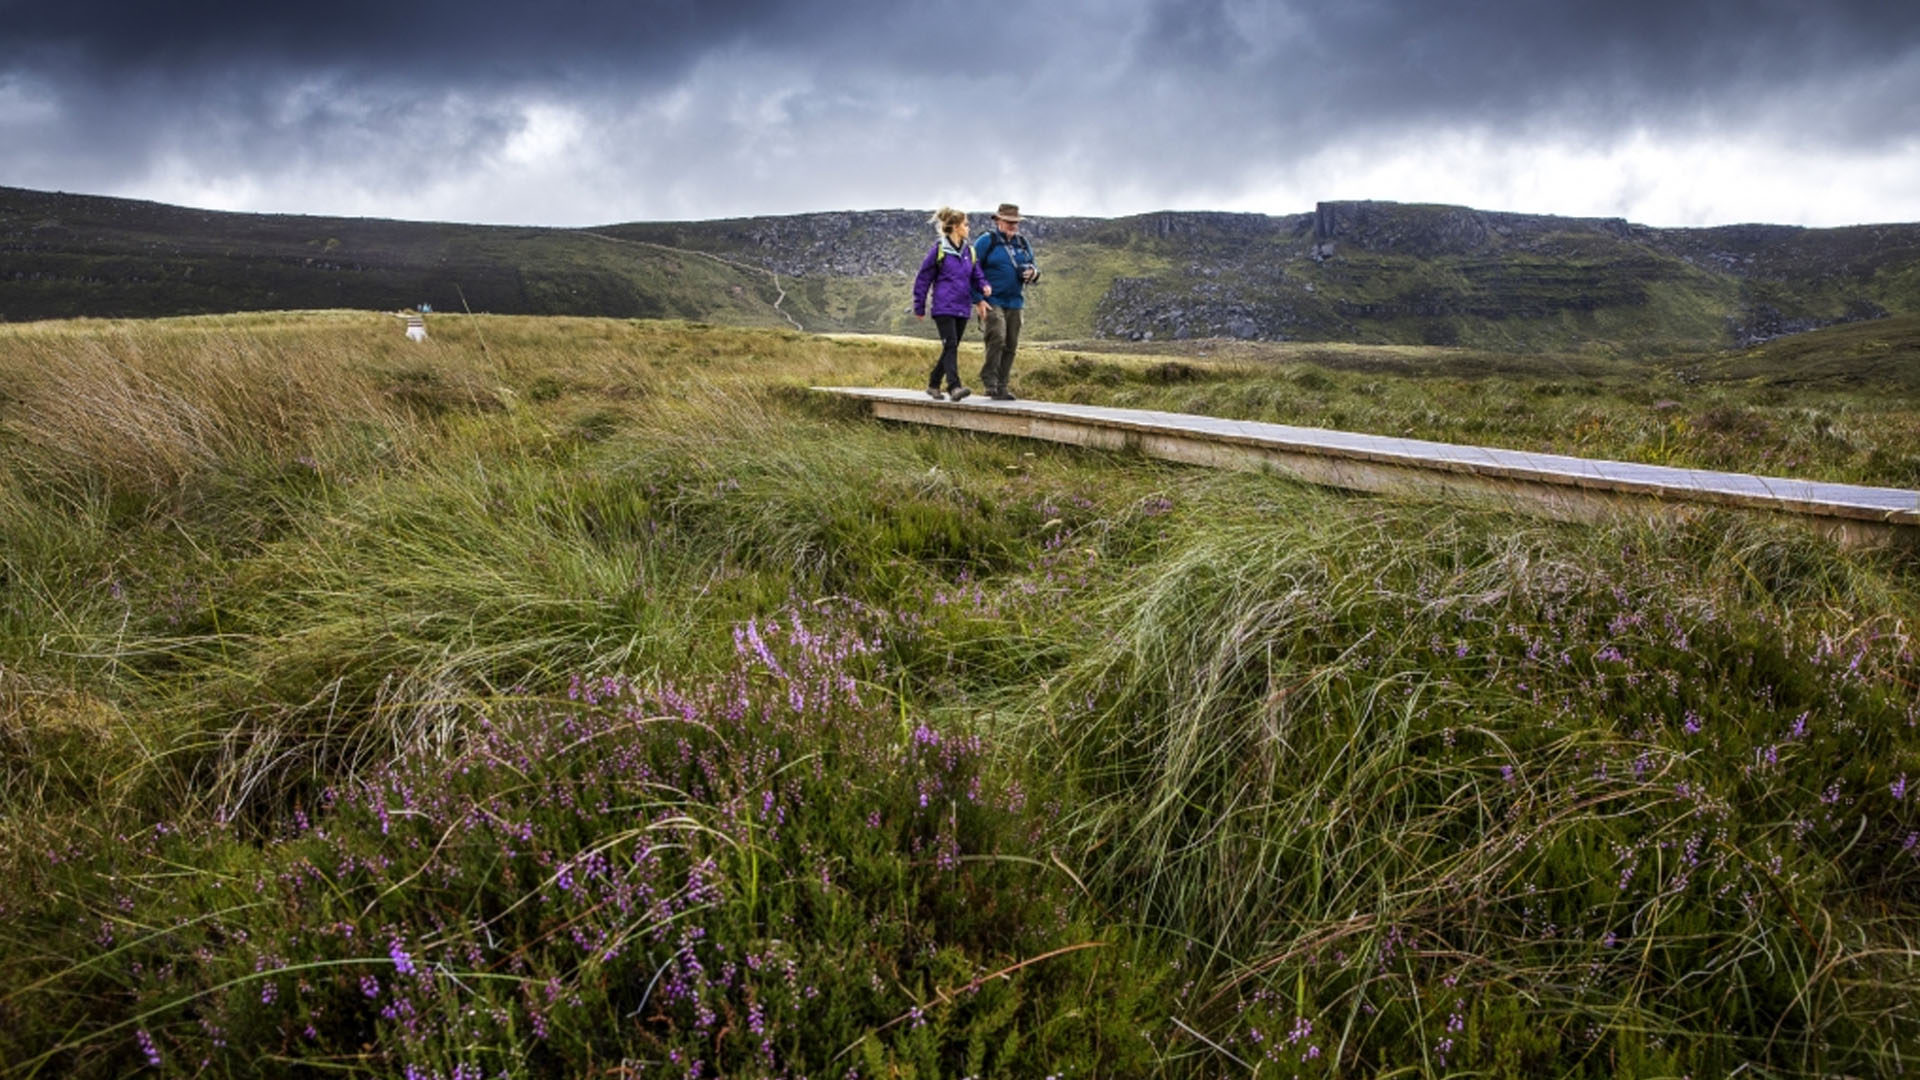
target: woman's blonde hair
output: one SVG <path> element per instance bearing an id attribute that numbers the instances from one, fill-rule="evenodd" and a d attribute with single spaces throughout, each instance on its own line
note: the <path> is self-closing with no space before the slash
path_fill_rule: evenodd
<path id="1" fill-rule="evenodd" d="M 935 214 L 931 220 L 937 227 L 942 235 L 950 234 L 956 226 L 967 221 L 967 216 L 965 212 L 951 207 L 942 207 Z"/>

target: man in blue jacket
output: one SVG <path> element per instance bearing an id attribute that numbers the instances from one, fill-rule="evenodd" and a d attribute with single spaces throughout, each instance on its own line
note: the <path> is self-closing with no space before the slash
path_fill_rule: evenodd
<path id="1" fill-rule="evenodd" d="M 1018 233 L 1022 218 L 1017 205 L 1003 202 L 993 216 L 993 226 L 974 243 L 975 264 L 979 266 L 992 290 L 990 295 L 973 294 L 976 305 L 983 300 L 988 305 L 984 323 L 985 359 L 980 378 L 988 397 L 995 400 L 1016 400 L 1007 381 L 1017 350 L 1023 316 L 1023 286 L 1038 280 L 1039 271 L 1028 241 Z"/>

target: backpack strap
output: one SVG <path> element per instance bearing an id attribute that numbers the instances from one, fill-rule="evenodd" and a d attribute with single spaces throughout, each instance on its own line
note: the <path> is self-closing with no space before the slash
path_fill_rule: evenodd
<path id="1" fill-rule="evenodd" d="M 1002 242 L 997 229 L 989 228 L 985 238 L 984 250 L 980 252 L 976 260 L 984 269 L 984 264 L 990 257 L 996 243 Z"/>
<path id="2" fill-rule="evenodd" d="M 948 247 L 954 246 L 956 251 L 967 261 L 977 265 L 979 260 L 975 259 L 970 243 L 966 248 L 962 249 L 943 239 L 935 242 L 935 273 L 936 279 L 942 270 Z"/>

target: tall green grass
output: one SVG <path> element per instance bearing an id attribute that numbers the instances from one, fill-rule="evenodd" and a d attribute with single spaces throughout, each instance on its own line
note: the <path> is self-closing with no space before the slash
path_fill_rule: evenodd
<path id="1" fill-rule="evenodd" d="M 0 341 L 0 1058 L 8 1075 L 619 1072 L 699 1075 L 1862 1075 L 1895 1073 L 1915 1051 L 1918 692 L 1912 637 L 1920 602 L 1911 553 L 1838 551 L 1809 533 L 1736 515 L 1586 529 L 1347 495 L 1041 444 L 883 425 L 804 389 L 818 383 L 919 385 L 927 346 L 618 320 L 437 319 L 420 347 L 384 316 L 313 313 L 157 323 L 10 326 Z M 1890 476 L 1914 412 L 1899 398 L 1772 399 L 1778 388 L 1460 374 L 1034 353 L 1018 377 L 1039 393 L 1306 421 L 1341 415 L 1398 433 L 1633 449 L 1659 421 L 1680 457 L 1774 446 L 1744 424 L 1818 412 L 1848 443 L 1809 467 Z"/>
<path id="2" fill-rule="evenodd" d="M 1905 1011 L 1919 987 L 1911 914 L 1886 906 L 1914 875 L 1913 819 L 1903 778 L 1914 767 L 1913 594 L 1902 563 L 1848 562 L 1804 538 L 1765 532 L 1740 519 L 1576 534 L 1448 513 L 1326 511 L 1323 496 L 1242 490 L 1206 505 L 1164 555 L 1103 598 L 1112 636 L 1077 660 L 1024 731 L 1038 759 L 1073 761 L 1086 801 L 1074 812 L 1077 847 L 1145 920 L 1195 941 L 1196 1011 L 1244 1017 L 1248 993 L 1270 995 L 1269 1026 L 1302 1016 L 1365 1072 L 1407 1065 L 1407 1046 L 1380 1033 L 1425 1034 L 1420 1065 L 1537 1074 L 1583 1060 L 1610 1074 L 1723 1074 L 1744 1066 L 1808 1073 L 1885 1071 L 1912 1049 Z"/>

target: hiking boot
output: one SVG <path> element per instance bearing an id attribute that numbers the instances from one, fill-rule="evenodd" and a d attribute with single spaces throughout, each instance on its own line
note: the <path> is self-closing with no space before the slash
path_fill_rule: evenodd
<path id="1" fill-rule="evenodd" d="M 935 400 L 945 400 L 946 396 L 941 390 L 936 387 L 929 387 L 926 391 L 929 397 Z"/>
<path id="2" fill-rule="evenodd" d="M 1000 388 L 997 400 L 1011 401 L 1018 400 L 1017 396 L 1012 392 L 1010 388 L 1004 386 Z"/>
<path id="3" fill-rule="evenodd" d="M 987 394 L 988 398 L 992 400 L 1001 401 L 1012 400 L 1012 397 L 1005 391 L 998 388 L 990 390 Z"/>
<path id="4" fill-rule="evenodd" d="M 970 389 L 963 385 L 949 389 L 948 394 L 948 400 L 956 402 L 963 400 L 971 394 Z"/>

